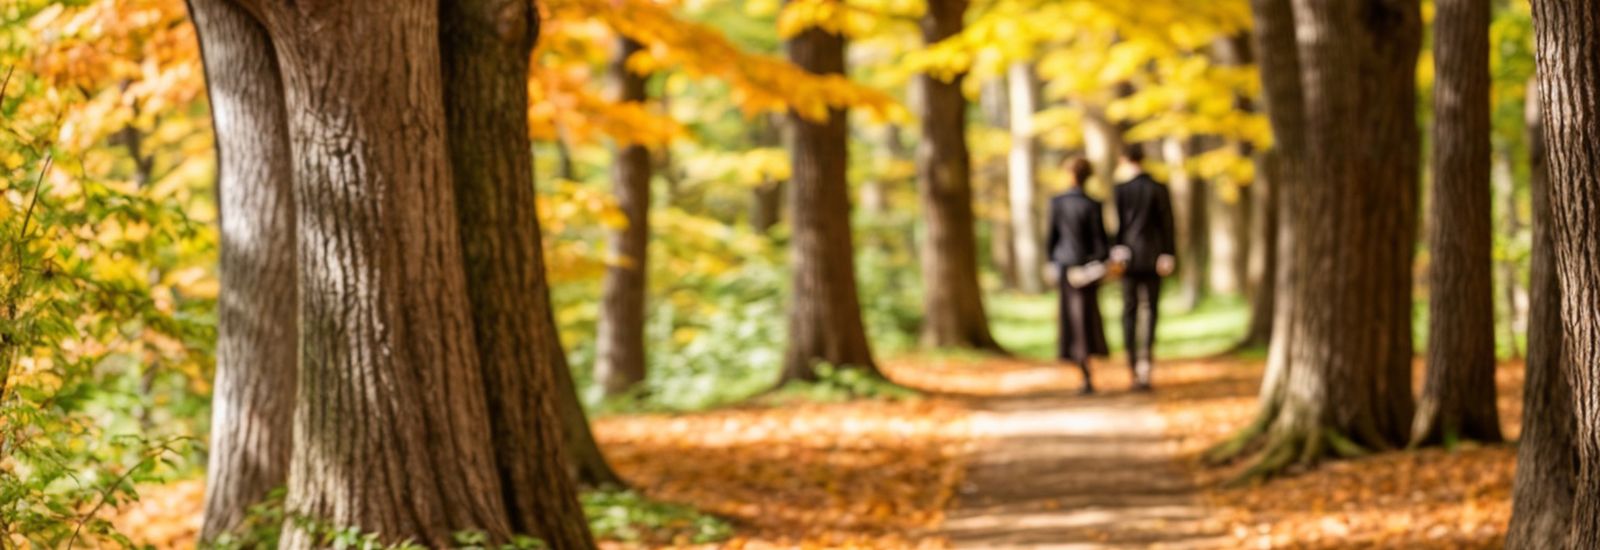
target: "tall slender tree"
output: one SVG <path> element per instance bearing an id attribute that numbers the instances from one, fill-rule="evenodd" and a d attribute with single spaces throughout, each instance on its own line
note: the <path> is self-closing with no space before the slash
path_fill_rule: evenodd
<path id="1" fill-rule="evenodd" d="M 850 224 L 850 197 L 846 178 L 848 126 L 846 109 L 830 108 L 825 120 L 813 120 L 792 110 L 789 119 L 792 174 L 789 189 L 792 234 L 791 249 L 793 280 L 788 316 L 788 339 L 782 381 L 815 379 L 817 362 L 877 372 L 863 324 L 855 274 L 854 247 Z M 810 27 L 789 38 L 785 44 L 790 61 L 813 74 L 838 75 L 845 73 L 845 37 L 818 27 Z"/>
<path id="2" fill-rule="evenodd" d="M 191 0 L 190 9 L 202 49 L 216 136 L 221 247 L 217 360 L 202 541 L 212 541 L 238 528 L 253 506 L 286 483 L 293 442 L 292 426 L 297 364 L 296 264 L 292 161 L 280 74 L 267 32 L 245 12 L 228 0 Z"/>
<path id="3" fill-rule="evenodd" d="M 1600 113 L 1600 57 L 1594 56 L 1596 36 L 1600 36 L 1600 3 L 1553 0 L 1533 0 L 1540 101 L 1543 107 L 1556 270 L 1559 276 L 1564 362 L 1573 392 L 1576 424 L 1575 441 L 1579 459 L 1571 523 L 1570 548 L 1600 548 L 1600 460 L 1600 401 L 1595 398 L 1595 388 L 1600 385 L 1600 299 L 1600 227 L 1593 222 L 1600 216 Z"/>
<path id="4" fill-rule="evenodd" d="M 1523 415 L 1512 498 L 1512 514 L 1506 538 L 1506 548 L 1514 550 L 1536 550 L 1550 548 L 1569 548 L 1578 452 L 1574 445 L 1575 420 L 1572 388 L 1567 377 L 1572 366 L 1565 363 L 1560 287 L 1554 248 L 1552 194 L 1549 181 L 1542 118 L 1537 82 L 1532 82 L 1526 110 L 1533 237 L 1530 273 L 1530 300 Z"/>
<path id="5" fill-rule="evenodd" d="M 1489 0 L 1438 0 L 1434 30 L 1435 98 L 1433 173 L 1435 190 L 1430 206 L 1432 220 L 1428 237 L 1432 261 L 1429 271 L 1430 306 L 1427 375 L 1412 429 L 1412 445 L 1449 444 L 1460 439 L 1495 441 L 1502 440 L 1496 403 L 1492 261 L 1490 166 L 1489 30 L 1491 6 Z"/>
<path id="6" fill-rule="evenodd" d="M 608 265 L 602 284 L 602 300 L 597 339 L 595 375 L 607 395 L 621 395 L 633 389 L 646 378 L 646 354 L 644 336 L 648 256 L 651 162 L 649 149 L 640 144 L 618 143 L 612 170 L 613 190 L 618 206 L 627 219 L 626 227 L 611 231 L 608 240 Z M 638 42 L 625 37 L 620 39 L 610 69 L 617 102 L 641 103 L 646 100 L 646 76 L 628 70 L 628 59 L 642 48 Z"/>
<path id="7" fill-rule="evenodd" d="M 922 340 L 927 345 L 939 347 L 964 347 L 997 351 L 1001 349 L 990 333 L 978 278 L 975 221 L 972 204 L 970 156 L 966 141 L 967 102 L 961 90 L 962 74 L 943 78 L 927 73 L 916 76 L 916 83 L 921 93 L 922 139 L 918 151 L 918 185 L 926 231 L 921 252 L 923 277 L 924 317 Z M 966 0 L 931 0 L 921 23 L 925 44 L 934 44 L 960 33 L 968 4 Z"/>
<path id="8" fill-rule="evenodd" d="M 1037 293 L 1043 290 L 1042 276 L 1045 251 L 1039 237 L 1039 222 L 1037 202 L 1039 145 L 1035 135 L 1033 117 L 1038 108 L 1039 82 L 1031 62 L 1013 62 L 1007 72 L 1010 111 L 1008 119 L 1010 124 L 1011 142 L 1008 159 L 1009 201 L 1013 254 L 1020 290 L 1029 293 Z"/>

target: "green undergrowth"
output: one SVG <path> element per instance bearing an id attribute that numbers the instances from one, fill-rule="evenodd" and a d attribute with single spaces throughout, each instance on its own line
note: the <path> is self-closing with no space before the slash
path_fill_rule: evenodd
<path id="1" fill-rule="evenodd" d="M 734 530 L 727 521 L 687 506 L 650 500 L 632 491 L 598 491 L 582 494 L 582 504 L 593 532 L 598 539 L 638 543 L 642 542 L 707 544 L 727 540 Z"/>

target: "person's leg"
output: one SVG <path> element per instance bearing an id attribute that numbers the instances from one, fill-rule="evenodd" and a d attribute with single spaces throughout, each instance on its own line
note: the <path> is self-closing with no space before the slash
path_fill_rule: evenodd
<path id="1" fill-rule="evenodd" d="M 1122 324 L 1124 339 L 1124 346 L 1130 370 L 1134 370 L 1137 364 L 1139 354 L 1138 337 L 1138 318 L 1141 275 L 1130 275 L 1124 277 L 1123 286 L 1123 301 Z"/>
<path id="2" fill-rule="evenodd" d="M 1067 317 L 1071 343 L 1068 350 L 1071 359 L 1079 365 L 1083 376 L 1083 384 L 1081 390 L 1083 394 L 1093 393 L 1094 389 L 1088 364 L 1090 351 L 1085 304 L 1086 297 L 1081 290 L 1068 286 L 1062 290 L 1063 299 L 1067 312 Z"/>
<path id="3" fill-rule="evenodd" d="M 1140 360 L 1136 364 L 1136 379 L 1139 385 L 1147 388 L 1151 381 L 1154 358 L 1153 350 L 1156 337 L 1156 328 L 1159 315 L 1159 306 L 1162 278 L 1153 276 L 1147 278 L 1142 282 L 1140 291 L 1143 313 L 1141 320 Z"/>

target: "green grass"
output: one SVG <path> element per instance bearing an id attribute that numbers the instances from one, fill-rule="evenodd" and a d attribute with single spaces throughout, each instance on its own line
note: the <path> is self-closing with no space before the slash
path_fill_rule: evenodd
<path id="1" fill-rule="evenodd" d="M 1242 337 L 1249 319 L 1249 304 L 1238 297 L 1222 296 L 1208 298 L 1192 311 L 1183 312 L 1172 289 L 1176 286 L 1168 283 L 1162 302 L 1162 310 L 1157 329 L 1156 353 L 1158 358 L 1189 358 L 1213 355 L 1230 350 Z M 992 329 L 1001 344 L 1014 353 L 1028 358 L 1051 359 L 1055 356 L 1057 332 L 1057 295 L 1053 292 L 1034 296 L 1011 293 L 991 294 L 987 303 Z M 1101 287 L 1100 304 L 1108 341 L 1114 353 L 1123 351 L 1121 323 L 1122 297 L 1121 285 L 1115 283 Z"/>

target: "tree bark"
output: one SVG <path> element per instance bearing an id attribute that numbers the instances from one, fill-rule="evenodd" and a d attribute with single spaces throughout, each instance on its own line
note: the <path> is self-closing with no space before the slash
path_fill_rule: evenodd
<path id="1" fill-rule="evenodd" d="M 608 397 L 626 394 L 644 381 L 646 373 L 646 352 L 644 339 L 646 294 L 647 290 L 651 160 L 649 150 L 640 144 L 619 143 L 616 148 L 613 170 L 613 190 L 618 206 L 627 219 L 627 225 L 609 234 L 607 268 L 602 285 L 602 301 L 598 329 L 594 374 Z M 641 103 L 646 100 L 646 76 L 632 73 L 626 66 L 629 57 L 643 48 L 639 43 L 627 38 L 621 38 L 611 65 L 611 75 L 616 88 L 618 102 Z"/>
<path id="2" fill-rule="evenodd" d="M 1008 69 L 1011 143 L 1008 166 L 1011 231 L 1015 248 L 1014 255 L 1020 290 L 1030 294 L 1042 292 L 1043 247 L 1040 241 L 1037 201 L 1038 144 L 1035 135 L 1032 119 L 1038 108 L 1039 83 L 1032 65 L 1026 62 L 1015 62 Z"/>
<path id="3" fill-rule="evenodd" d="M 513 532 L 536 536 L 555 548 L 589 548 L 594 546 L 570 476 L 562 430 L 564 422 L 587 423 L 583 417 L 563 418 L 557 411 L 562 388 L 557 381 L 566 367 L 563 348 L 554 334 L 533 181 L 532 147 L 526 118 L 530 57 L 539 29 L 538 15 L 531 5 L 513 0 L 461 0 L 441 4 L 441 47 L 445 87 L 444 102 L 457 215 L 477 352 L 483 376 L 502 495 Z"/>
<path id="4" fill-rule="evenodd" d="M 1435 70 L 1434 183 L 1429 240 L 1432 262 L 1430 269 L 1430 316 L 1426 379 L 1412 430 L 1412 445 L 1452 444 L 1460 439 L 1494 442 L 1502 440 L 1496 403 L 1491 217 L 1490 160 L 1489 38 L 1490 8 L 1489 0 L 1439 0 L 1435 30 Z"/>
<path id="5" fill-rule="evenodd" d="M 1245 477 L 1270 475 L 1293 463 L 1312 463 L 1329 454 L 1349 456 L 1373 449 L 1393 448 L 1406 442 L 1412 413 L 1410 306 L 1412 251 L 1415 236 L 1418 153 L 1414 74 L 1421 34 L 1420 8 L 1416 0 L 1394 0 L 1381 3 L 1255 0 L 1258 38 L 1265 43 L 1281 42 L 1285 33 L 1295 32 L 1297 61 L 1281 60 L 1269 46 L 1260 48 L 1274 129 L 1285 152 L 1305 152 L 1305 163 L 1286 195 L 1291 272 L 1279 281 L 1279 291 L 1292 290 L 1292 301 L 1275 332 L 1259 418 L 1250 427 L 1215 450 L 1213 459 L 1231 457 L 1260 438 L 1263 450 Z M 1269 72 L 1299 63 L 1302 104 L 1284 104 L 1287 75 Z"/>
<path id="6" fill-rule="evenodd" d="M 784 182 L 764 175 L 763 180 L 751 193 L 750 225 L 755 231 L 762 234 L 769 234 L 774 227 L 780 223 L 783 204 Z M 751 126 L 752 139 L 756 146 L 764 148 L 782 146 L 782 121 L 777 116 L 752 121 Z"/>
<path id="7" fill-rule="evenodd" d="M 1546 163 L 1545 140 L 1536 82 L 1530 84 L 1527 106 L 1527 126 L 1533 237 L 1530 277 L 1531 296 L 1522 426 L 1512 498 L 1512 514 L 1505 547 L 1512 550 L 1534 550 L 1569 547 L 1578 455 L 1573 439 L 1575 428 L 1573 396 L 1567 373 L 1572 366 L 1564 361 L 1561 292 L 1554 241 L 1552 195 Z"/>
<path id="8" fill-rule="evenodd" d="M 238 529 L 252 507 L 286 483 L 293 444 L 292 428 L 297 365 L 297 334 L 295 232 L 292 161 L 281 80 L 272 45 L 263 27 L 237 6 L 227 0 L 190 0 L 189 6 L 203 54 L 218 157 L 217 187 L 221 238 L 216 372 L 202 541 L 211 542 Z"/>
<path id="9" fill-rule="evenodd" d="M 1573 393 L 1579 468 L 1575 493 L 1570 548 L 1600 548 L 1600 454 L 1600 400 L 1596 400 L 1596 388 L 1600 386 L 1600 292 L 1600 230 L 1593 221 L 1600 217 L 1600 123 L 1600 95 L 1600 57 L 1594 56 L 1596 35 L 1600 35 L 1600 3 L 1551 0 L 1534 0 L 1533 7 L 1536 34 L 1540 100 L 1544 108 L 1544 133 L 1547 143 L 1555 257 L 1562 299 L 1563 347 Z"/>
<path id="10" fill-rule="evenodd" d="M 966 100 L 961 91 L 961 74 L 946 82 L 926 73 L 915 77 L 922 94 L 922 140 L 918 149 L 918 185 L 926 231 L 921 254 L 923 276 L 924 316 L 921 341 L 930 347 L 960 347 L 1001 351 L 990 333 L 978 279 L 975 222 L 972 204 L 970 156 L 966 141 Z M 933 44 L 961 32 L 967 0 L 932 0 L 922 21 L 923 40 L 927 44 Z"/>
<path id="11" fill-rule="evenodd" d="M 337 1 L 308 5 L 261 2 L 250 5 L 271 35 L 282 71 L 294 163 L 298 253 L 301 369 L 295 411 L 296 448 L 291 460 L 287 508 L 292 515 L 313 518 L 321 525 L 377 534 L 385 542 L 413 541 L 430 546 L 449 546 L 454 532 L 485 531 L 492 540 L 506 540 L 513 531 L 496 462 L 483 375 L 475 345 L 446 139 L 438 4 L 412 1 L 377 4 Z M 319 547 L 318 527 L 289 522 L 283 548 Z"/>
<path id="12" fill-rule="evenodd" d="M 781 382 L 816 379 L 816 363 L 825 362 L 838 367 L 856 367 L 878 375 L 863 324 L 855 274 L 848 185 L 846 180 L 848 127 L 846 110 L 834 107 L 825 121 L 812 121 L 795 112 L 790 113 L 792 173 L 789 192 L 792 230 L 791 251 L 793 278 L 788 317 L 788 340 Z M 814 27 L 791 37 L 785 45 L 791 62 L 811 73 L 843 75 L 845 66 L 845 38 Z"/>

